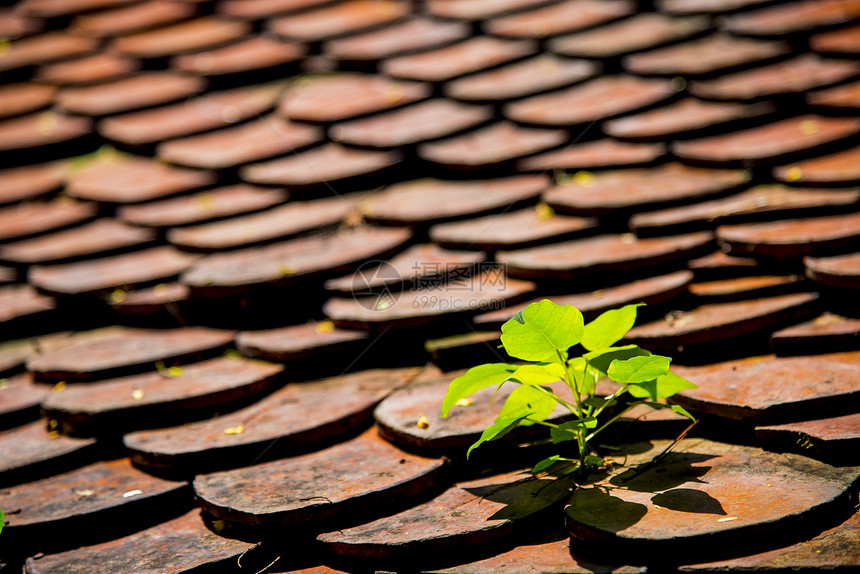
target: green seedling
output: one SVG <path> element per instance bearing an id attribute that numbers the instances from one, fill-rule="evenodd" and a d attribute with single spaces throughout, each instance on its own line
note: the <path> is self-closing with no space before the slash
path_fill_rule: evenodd
<path id="1" fill-rule="evenodd" d="M 639 405 L 646 405 L 657 410 L 667 408 L 695 422 L 695 418 L 682 407 L 659 402 L 685 389 L 697 388 L 694 384 L 670 371 L 671 358 L 652 353 L 635 345 L 615 346 L 635 324 L 638 304 L 607 311 L 586 325 L 580 311 L 569 305 L 560 305 L 545 299 L 522 310 L 502 326 L 501 345 L 510 356 L 527 362 L 523 364 L 492 363 L 476 366 L 451 382 L 442 404 L 441 414 L 444 418 L 459 401 L 485 388 L 511 383 L 517 385 L 508 396 L 495 421 L 467 451 L 467 458 L 474 449 L 487 442 L 501 438 L 518 426 L 541 425 L 548 427 L 553 444 L 575 441 L 579 458 L 565 458 L 557 454 L 538 462 L 531 471 L 536 474 L 548 469 L 559 461 L 569 463 L 568 471 L 578 471 L 582 476 L 606 463 L 588 447 L 591 441 L 631 409 Z M 618 384 L 618 389 L 606 396 L 596 395 L 597 382 L 605 377 Z M 567 421 L 557 424 L 546 421 L 560 404 L 572 414 Z M 560 380 L 571 391 L 572 397 L 564 400 L 550 385 Z M 581 355 L 571 356 L 571 348 L 578 345 L 585 351 Z"/>

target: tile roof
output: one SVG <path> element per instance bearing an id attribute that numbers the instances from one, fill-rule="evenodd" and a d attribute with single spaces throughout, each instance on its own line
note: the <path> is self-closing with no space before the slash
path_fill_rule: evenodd
<path id="1" fill-rule="evenodd" d="M 495 572 L 828 570 L 860 568 L 860 532 L 856 510 L 860 404 L 860 188 L 860 0 L 17 0 L 0 7 L 0 511 L 0 568 L 30 573 L 243 571 L 324 573 L 380 571 Z M 671 398 L 701 420 L 661 463 L 670 473 L 644 466 L 687 426 L 670 410 L 631 410 L 598 448 L 617 465 L 593 489 L 550 477 L 526 478 L 520 471 L 555 451 L 531 425 L 465 457 L 466 449 L 494 419 L 510 387 L 484 389 L 441 418 L 440 403 L 450 380 L 477 363 L 504 361 L 499 327 L 528 304 L 546 297 L 581 309 L 587 321 L 621 304 L 646 303 L 626 340 L 673 357 L 677 372 L 699 385 Z"/>

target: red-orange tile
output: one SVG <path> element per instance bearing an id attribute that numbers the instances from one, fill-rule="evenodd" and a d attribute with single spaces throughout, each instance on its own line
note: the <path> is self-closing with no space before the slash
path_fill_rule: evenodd
<path id="1" fill-rule="evenodd" d="M 348 61 L 375 61 L 396 56 L 435 48 L 465 39 L 469 34 L 468 26 L 462 23 L 446 22 L 419 17 L 372 31 L 326 42 L 322 48 L 323 54 L 335 60 Z"/>
<path id="2" fill-rule="evenodd" d="M 502 112 L 509 118 L 523 123 L 553 126 L 575 126 L 631 112 L 659 103 L 675 96 L 676 91 L 670 82 L 656 79 L 643 79 L 626 76 L 605 76 L 590 81 L 582 85 L 525 99 L 505 105 Z"/>
<path id="3" fill-rule="evenodd" d="M 272 114 L 260 119 L 208 133 L 175 140 L 158 145 L 155 152 L 158 158 L 173 164 L 203 169 L 220 170 L 289 153 L 319 142 L 322 137 L 322 131 L 317 127 L 290 121 L 279 116 Z"/>
<path id="4" fill-rule="evenodd" d="M 251 30 L 248 23 L 210 17 L 203 17 L 151 30 L 136 33 L 116 38 L 112 43 L 112 47 L 121 54 L 145 59 L 160 58 L 209 49 L 238 40 Z"/>
<path id="5" fill-rule="evenodd" d="M 190 97 L 202 91 L 207 84 L 201 79 L 169 72 L 147 72 L 127 78 L 121 79 L 105 84 L 81 87 L 70 87 L 61 91 L 57 97 L 58 106 L 61 110 L 75 114 L 91 116 L 104 116 L 172 102 Z"/>
<path id="6" fill-rule="evenodd" d="M 37 18 L 28 16 L 13 7 L 9 7 L 0 9 L 0 36 L 11 40 L 15 40 L 21 37 L 30 35 L 39 31 L 43 24 L 41 20 Z"/>
<path id="7" fill-rule="evenodd" d="M 203 222 L 258 211 L 285 202 L 289 196 L 284 190 L 254 187 L 242 183 L 230 186 L 218 188 L 190 195 L 184 195 L 174 198 L 137 205 L 120 206 L 116 215 L 122 220 L 134 225 L 150 227 L 171 227 Z"/>
<path id="8" fill-rule="evenodd" d="M 132 3 L 135 0 L 24 0 L 20 5 L 19 9 L 25 14 L 38 17 L 49 18 L 57 18 L 71 15 L 78 12 L 109 9 Z"/>
<path id="9" fill-rule="evenodd" d="M 319 187 L 331 182 L 374 175 L 402 161 L 402 154 L 398 151 L 384 152 L 350 149 L 332 142 L 300 153 L 261 163 L 244 166 L 240 169 L 240 175 L 245 181 L 267 185 L 281 185 L 291 188 Z"/>
<path id="10" fill-rule="evenodd" d="M 166 283 L 160 283 L 153 286 L 136 289 L 122 288 L 110 294 L 109 302 L 111 309 L 119 313 L 130 316 L 137 316 L 154 315 L 165 312 L 173 316 L 178 308 L 181 314 L 181 305 L 189 301 L 189 290 L 186 286 L 174 281 Z"/>
<path id="11" fill-rule="evenodd" d="M 414 144 L 451 135 L 465 130 L 486 122 L 494 116 L 489 107 L 462 104 L 445 99 L 437 98 L 388 112 L 337 124 L 330 128 L 330 136 L 334 141 L 363 147 L 388 148 Z"/>
<path id="12" fill-rule="evenodd" d="M 634 143 L 620 142 L 610 138 L 606 138 L 586 143 L 574 144 L 559 150 L 551 151 L 518 161 L 516 165 L 519 170 L 526 171 L 573 170 L 582 170 L 645 165 L 649 164 L 666 154 L 666 146 L 662 143 Z"/>
<path id="13" fill-rule="evenodd" d="M 726 17 L 720 25 L 733 34 L 757 36 L 777 36 L 810 31 L 820 28 L 853 22 L 860 18 L 860 3 L 856 0 L 813 0 L 781 4 L 734 16 Z"/>
<path id="14" fill-rule="evenodd" d="M 723 100 L 753 100 L 789 94 L 803 93 L 810 90 L 835 84 L 860 74 L 860 65 L 842 60 L 825 60 L 806 54 L 788 60 L 762 67 L 730 74 L 716 79 L 692 82 L 687 89 L 695 96 L 708 99 Z"/>
<path id="15" fill-rule="evenodd" d="M 258 331 L 243 331 L 238 334 L 236 340 L 237 348 L 245 356 L 279 362 L 295 362 L 302 359 L 325 358 L 326 361 L 333 361 L 338 356 L 352 356 L 348 351 L 358 351 L 367 345 L 368 334 L 364 332 L 339 329 L 327 322 L 311 322 L 303 324 Z"/>
<path id="16" fill-rule="evenodd" d="M 700 39 L 688 41 L 680 44 L 627 56 L 623 60 L 624 67 L 633 72 L 646 75 L 691 76 L 707 75 L 754 63 L 770 61 L 790 53 L 790 47 L 784 43 L 731 37 L 723 33 L 716 33 Z"/>
<path id="17" fill-rule="evenodd" d="M 17 284 L 0 287 L 0 331 L 6 335 L 17 335 L 23 331 L 22 322 L 27 321 L 44 323 L 51 320 L 51 314 L 56 308 L 56 302 L 54 298 L 39 293 L 29 285 L 23 284 Z"/>
<path id="18" fill-rule="evenodd" d="M 142 157 L 129 155 L 102 157 L 85 165 L 68 176 L 66 193 L 78 198 L 111 203 L 137 203 L 169 196 L 196 189 L 214 183 L 216 177 L 209 172 L 167 166 L 162 163 Z"/>
<path id="19" fill-rule="evenodd" d="M 590 78 L 600 71 L 599 65 L 588 61 L 559 58 L 549 54 L 544 54 L 533 58 L 483 73 L 476 74 L 451 82 L 445 86 L 444 91 L 447 96 L 466 101 L 487 101 L 506 100 L 529 95 L 570 85 Z"/>
<path id="20" fill-rule="evenodd" d="M 846 150 L 773 168 L 773 177 L 777 180 L 787 183 L 803 185 L 850 185 L 860 183 L 860 146 Z"/>
<path id="21" fill-rule="evenodd" d="M 654 3 L 661 12 L 680 15 L 699 14 L 726 13 L 745 10 L 760 4 L 767 4 L 771 0 L 658 0 Z"/>
<path id="22" fill-rule="evenodd" d="M 0 121 L 0 152 L 22 150 L 72 142 L 92 133 L 92 119 L 72 116 L 47 110 Z"/>
<path id="23" fill-rule="evenodd" d="M 91 56 L 40 66 L 34 77 L 44 83 L 60 85 L 85 85 L 118 79 L 129 75 L 137 71 L 140 67 L 140 63 L 136 60 L 107 52 L 102 52 Z"/>
<path id="24" fill-rule="evenodd" d="M 144 2 L 88 14 L 82 14 L 75 17 L 69 28 L 71 32 L 81 35 L 101 38 L 124 35 L 151 28 L 155 28 L 187 19 L 195 14 L 195 7 L 191 3 L 160 0 L 151 0 Z"/>
<path id="25" fill-rule="evenodd" d="M 547 6 L 512 15 L 500 17 L 487 22 L 482 26 L 489 34 L 511 38 L 544 38 L 595 26 L 627 16 L 634 12 L 634 6 L 624 0 L 605 2 L 590 0 L 564 0 Z"/>
<path id="26" fill-rule="evenodd" d="M 747 166 L 776 161 L 791 155 L 812 150 L 818 147 L 851 137 L 860 131 L 860 120 L 853 118 L 835 118 L 818 116 L 809 114 L 778 121 L 773 123 L 727 134 L 675 143 L 671 146 L 673 153 L 684 161 L 695 163 L 719 165 L 740 165 Z"/>
<path id="27" fill-rule="evenodd" d="M 47 107 L 52 104 L 56 91 L 56 87 L 30 82 L 0 85 L 0 118 L 18 116 Z"/>
<path id="28" fill-rule="evenodd" d="M 316 42 L 368 30 L 403 18 L 411 13 L 411 4 L 403 2 L 392 2 L 385 0 L 349 0 L 329 7 L 325 7 L 295 15 L 286 16 L 271 20 L 268 25 L 269 29 L 277 35 L 290 40 Z"/>
<path id="29" fill-rule="evenodd" d="M 677 163 L 670 163 L 655 168 L 612 171 L 598 173 L 588 177 L 574 178 L 561 182 L 543 194 L 542 199 L 556 210 L 579 215 L 596 215 L 618 210 L 651 210 L 666 204 L 686 203 L 705 199 L 740 187 L 749 181 L 749 175 L 739 170 L 712 170 L 687 167 Z"/>
<path id="30" fill-rule="evenodd" d="M 31 165 L 0 170 L 0 204 L 5 204 L 32 199 L 56 191 L 64 184 L 68 166 L 65 162 L 53 162 L 55 163 Z"/>
<path id="31" fill-rule="evenodd" d="M 224 0 L 217 3 L 216 10 L 219 14 L 229 17 L 251 20 L 257 20 L 292 12 L 297 12 L 330 3 L 333 0 Z"/>
<path id="32" fill-rule="evenodd" d="M 0 433 L 0 470 L 4 484 L 20 483 L 56 474 L 70 467 L 77 467 L 94 461 L 99 449 L 94 438 L 73 438 L 49 431 L 47 419 L 40 419 Z M 50 393 L 53 386 L 38 383 L 37 389 L 45 390 L 38 395 Z M 29 375 L 20 375 L 10 380 L 10 385 L 14 384 L 14 380 Z M 34 406 L 38 410 L 38 401 Z M 7 390 L 12 390 L 12 385 Z"/>
<path id="33" fill-rule="evenodd" d="M 860 289 L 860 253 L 848 253 L 850 254 L 827 257 L 804 257 L 804 263 L 807 277 L 820 284 L 852 289 Z"/>
<path id="34" fill-rule="evenodd" d="M 521 127 L 507 121 L 502 121 L 454 138 L 423 144 L 418 149 L 419 156 L 428 161 L 450 167 L 469 169 L 503 163 L 559 146 L 568 138 L 564 131 Z"/>
<path id="35" fill-rule="evenodd" d="M 102 120 L 97 128 L 105 138 L 131 145 L 145 145 L 227 126 L 233 123 L 250 119 L 269 110 L 273 107 L 283 88 L 282 84 L 275 83 L 263 85 L 244 87 L 210 93 L 172 105 L 115 116 Z"/>
<path id="36" fill-rule="evenodd" d="M 398 107 L 430 97 L 431 91 L 428 85 L 412 82 L 401 82 L 380 76 L 354 73 L 335 73 L 301 77 L 291 85 L 284 95 L 279 106 L 279 112 L 290 119 L 314 122 L 333 122 L 346 120 L 354 117 Z"/>
<path id="37" fill-rule="evenodd" d="M 744 121 L 775 112 L 775 108 L 771 104 L 763 102 L 752 104 L 746 104 L 723 102 L 709 102 L 688 97 L 676 102 L 636 114 L 606 121 L 601 126 L 604 132 L 613 137 L 626 140 L 641 141 L 653 141 L 694 135 L 714 127 L 737 122 L 742 126 Z"/>
<path id="38" fill-rule="evenodd" d="M 73 35 L 62 31 L 56 31 L 18 39 L 11 42 L 0 58 L 0 72 L 30 66 L 50 63 L 92 53 L 96 50 L 98 44 L 96 40 Z"/>
<path id="39" fill-rule="evenodd" d="M 75 201 L 65 197 L 42 202 L 24 202 L 0 209 L 0 241 L 7 241 L 11 239 L 20 239 L 80 224 L 95 217 L 98 212 L 97 205 L 90 203 Z"/>
<path id="40" fill-rule="evenodd" d="M 182 253 L 170 247 L 157 247 L 132 253 L 74 263 L 46 266 L 37 266 L 30 269 L 29 279 L 32 284 L 43 291 L 59 296 L 101 293 L 116 289 L 164 282 L 176 277 L 192 265 L 198 256 Z"/>
<path id="41" fill-rule="evenodd" d="M 516 41 L 504 40 L 483 36 L 477 36 L 452 45 L 416 54 L 397 57 L 382 62 L 380 69 L 383 73 L 398 78 L 431 82 L 441 82 L 527 57 L 535 52 L 534 42 L 526 40 Z"/>
<path id="42" fill-rule="evenodd" d="M 856 350 L 860 347 L 860 319 L 845 317 L 826 312 L 812 320 L 787 327 L 771 334 L 771 346 L 777 355 L 802 355 L 829 352 Z"/>
<path id="43" fill-rule="evenodd" d="M 860 108 L 860 82 L 854 82 L 810 93 L 806 95 L 806 100 L 811 105 L 829 110 L 842 110 L 855 111 Z"/>
<path id="44" fill-rule="evenodd" d="M 483 0 L 427 0 L 427 9 L 430 14 L 441 18 L 471 21 L 483 20 L 505 14 L 527 10 L 547 4 L 553 1 L 541 0 L 496 0 L 490 3 Z"/>
<path id="45" fill-rule="evenodd" d="M 855 25 L 836 30 L 819 33 L 811 37 L 809 41 L 811 48 L 815 51 L 823 54 L 844 55 L 851 55 L 860 53 L 860 25 Z"/>
<path id="46" fill-rule="evenodd" d="M 212 77 L 271 69 L 295 62 L 303 57 L 308 50 L 304 44 L 285 42 L 263 36 L 254 36 L 244 40 L 211 50 L 177 56 L 171 60 L 171 67 L 192 74 Z"/>
<path id="47" fill-rule="evenodd" d="M 550 50 L 558 54 L 574 57 L 593 58 L 610 58 L 653 48 L 694 36 L 708 29 L 709 24 L 706 18 L 671 18 L 661 14 L 651 13 L 642 13 L 620 21 L 589 30 L 564 36 L 551 40 L 548 45 Z"/>

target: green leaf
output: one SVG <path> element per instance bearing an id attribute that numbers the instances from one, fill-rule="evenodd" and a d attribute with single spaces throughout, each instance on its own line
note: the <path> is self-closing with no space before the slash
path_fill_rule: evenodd
<path id="1" fill-rule="evenodd" d="M 589 395 L 593 394 L 597 381 L 605 375 L 605 373 L 592 365 L 586 363 L 585 357 L 576 357 L 568 361 L 570 373 L 573 377 L 580 392 L 580 394 Z"/>
<path id="2" fill-rule="evenodd" d="M 559 455 L 553 455 L 539 462 L 529 471 L 533 474 L 537 474 L 550 467 L 561 458 Z"/>
<path id="3" fill-rule="evenodd" d="M 697 388 L 697 386 L 683 378 L 671 372 L 668 372 L 652 380 L 639 383 L 631 384 L 628 391 L 633 397 L 640 398 L 650 398 L 655 401 L 659 398 L 667 398 L 683 390 L 688 389 Z"/>
<path id="4" fill-rule="evenodd" d="M 511 378 L 526 385 L 548 385 L 561 380 L 564 374 L 564 367 L 557 363 L 543 363 L 520 366 L 514 373 Z"/>
<path id="5" fill-rule="evenodd" d="M 605 465 L 606 461 L 602 458 L 594 455 L 589 455 L 585 457 L 584 462 L 586 466 L 597 466 L 597 467 Z"/>
<path id="6" fill-rule="evenodd" d="M 5 523 L 5 517 L 3 512 L 1 510 L 0 512 L 0 532 L 2 532 L 3 527 Z"/>
<path id="7" fill-rule="evenodd" d="M 578 343 L 582 336 L 584 327 L 581 312 L 569 305 L 558 305 L 545 299 L 539 302 L 531 304 L 503 325 L 501 340 L 508 354 L 519 359 L 531 361 L 545 361 L 555 356 L 557 352 L 566 352 L 568 348 Z"/>
<path id="8" fill-rule="evenodd" d="M 614 400 L 607 401 L 605 397 L 590 397 L 582 402 L 585 405 L 591 407 L 595 409 L 602 409 L 610 407 L 616 405 L 618 401 Z"/>
<path id="9" fill-rule="evenodd" d="M 610 364 L 615 360 L 624 360 L 639 356 L 651 356 L 652 353 L 635 345 L 628 345 L 619 347 L 611 347 L 587 353 L 583 356 L 591 365 L 605 374 L 608 370 Z"/>
<path id="10" fill-rule="evenodd" d="M 685 409 L 679 405 L 672 405 L 668 407 L 672 410 L 672 411 L 685 417 L 693 421 L 696 421 L 696 418 Z"/>
<path id="11" fill-rule="evenodd" d="M 607 373 L 612 380 L 621 383 L 633 384 L 647 382 L 668 373 L 671 360 L 667 357 L 656 355 L 650 356 L 639 356 L 624 360 L 614 360 L 609 366 Z"/>
<path id="12" fill-rule="evenodd" d="M 504 363 L 490 363 L 477 366 L 470 369 L 463 375 L 454 379 L 450 384 L 442 403 L 441 417 L 446 417 L 453 406 L 461 399 L 470 396 L 484 388 L 501 384 L 510 378 L 512 374 L 517 370 L 518 366 Z"/>
<path id="13" fill-rule="evenodd" d="M 522 385 L 515 388 L 507 398 L 496 420 L 504 418 L 517 417 L 527 412 L 531 413 L 526 420 L 521 421 L 524 427 L 545 420 L 553 411 L 558 403 L 551 397 L 555 396 L 549 394 L 534 386 Z"/>
<path id="14" fill-rule="evenodd" d="M 643 304 L 633 304 L 605 312 L 589 323 L 585 325 L 581 343 L 584 348 L 590 351 L 611 347 L 625 335 L 633 326 L 636 320 L 637 308 Z"/>
<path id="15" fill-rule="evenodd" d="M 583 429 L 594 429 L 597 425 L 597 421 L 596 417 L 589 417 L 581 421 L 577 420 L 564 423 L 556 427 L 551 428 L 551 437 L 554 444 L 577 439 L 577 431 Z"/>
<path id="16" fill-rule="evenodd" d="M 518 416 L 507 417 L 501 418 L 497 418 L 495 423 L 484 430 L 479 440 L 470 446 L 467 452 L 467 460 L 473 450 L 485 442 L 498 439 L 504 436 L 511 431 L 522 421 L 533 413 L 525 413 Z"/>

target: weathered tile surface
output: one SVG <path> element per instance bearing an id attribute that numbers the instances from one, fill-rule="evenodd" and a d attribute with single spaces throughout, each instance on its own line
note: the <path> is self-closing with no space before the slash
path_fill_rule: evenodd
<path id="1" fill-rule="evenodd" d="M 849 318 L 826 312 L 810 321 L 782 329 L 773 333 L 771 337 L 771 346 L 777 354 L 789 355 L 846 350 L 854 350 L 860 348 L 860 319 Z"/>
<path id="2" fill-rule="evenodd" d="M 236 338 L 237 347 L 243 355 L 279 362 L 287 362 L 305 358 L 324 357 L 328 360 L 332 360 L 333 356 L 344 355 L 350 350 L 357 349 L 365 346 L 369 337 L 366 332 L 338 329 L 328 322 L 312 322 L 304 324 L 284 327 L 268 330 L 240 332 Z"/>
<path id="3" fill-rule="evenodd" d="M 0 483 L 5 484 L 18 483 L 58 473 L 70 465 L 76 466 L 91 462 L 98 448 L 95 438 L 75 438 L 62 435 L 55 431 L 49 431 L 47 419 L 40 419 L 11 429 L 0 432 Z"/>
<path id="4" fill-rule="evenodd" d="M 110 37 L 127 34 L 151 28 L 167 25 L 191 17 L 195 13 L 194 6 L 190 3 L 181 3 L 158 0 L 151 0 L 145 2 L 92 13 L 86 13 L 76 16 L 70 27 L 71 31 L 81 35 L 95 37 Z"/>
<path id="5" fill-rule="evenodd" d="M 42 202 L 20 203 L 0 209 L 0 240 L 22 239 L 69 227 L 93 219 L 96 215 L 98 210 L 97 206 L 91 203 L 75 201 L 68 198 L 60 198 Z"/>
<path id="6" fill-rule="evenodd" d="M 37 79 L 48 84 L 65 85 L 85 85 L 118 79 L 131 74 L 139 70 L 141 64 L 136 60 L 111 53 L 104 52 L 67 61 L 61 61 L 54 64 L 40 66 L 35 75 Z"/>
<path id="7" fill-rule="evenodd" d="M 417 17 L 381 29 L 329 41 L 324 44 L 323 53 L 336 60 L 353 61 L 376 61 L 413 52 L 418 52 L 446 45 L 469 37 L 466 24 Z"/>
<path id="8" fill-rule="evenodd" d="M 860 253 L 851 253 L 851 254 L 828 257 L 805 257 L 804 262 L 807 276 L 815 282 L 839 287 L 856 288 L 860 285 Z"/>
<path id="9" fill-rule="evenodd" d="M 303 44 L 280 41 L 275 39 L 261 36 L 256 36 L 206 51 L 176 56 L 171 61 L 171 66 L 188 74 L 198 74 L 205 77 L 219 77 L 234 74 L 250 73 L 267 70 L 273 70 L 300 60 L 305 54 L 307 50 Z"/>
<path id="10" fill-rule="evenodd" d="M 92 121 L 88 118 L 72 116 L 50 110 L 46 110 L 0 121 L 0 151 L 5 152 L 30 149 L 57 144 L 74 142 L 92 133 Z"/>
<path id="11" fill-rule="evenodd" d="M 104 116 L 177 101 L 196 94 L 204 89 L 205 84 L 201 79 L 168 72 L 147 72 L 104 84 L 90 86 L 66 88 L 57 95 L 58 107 L 63 111 L 70 113 L 89 116 Z"/>
<path id="12" fill-rule="evenodd" d="M 666 152 L 666 146 L 662 143 L 633 143 L 621 142 L 608 138 L 589 142 L 576 144 L 557 150 L 550 151 L 521 160 L 517 163 L 517 168 L 522 171 L 583 170 L 648 165 L 662 157 Z"/>
<path id="13" fill-rule="evenodd" d="M 816 185 L 849 184 L 860 182 L 860 146 L 846 150 L 773 168 L 773 175 L 779 181 L 801 185 L 808 184 Z"/>
<path id="14" fill-rule="evenodd" d="M 613 2 L 609 3 L 589 0 L 565 0 L 563 1 L 517 14 L 496 18 L 485 23 L 484 28 L 489 34 L 512 38 L 540 38 L 557 35 L 591 27 L 627 16 L 633 12 L 633 6 L 625 1 Z"/>
<path id="15" fill-rule="evenodd" d="M 723 26 L 729 31 L 736 34 L 767 37 L 772 36 L 779 36 L 808 31 L 821 27 L 850 23 L 860 18 L 860 5 L 854 0 L 817 0 L 809 2 L 791 2 L 784 5 L 761 8 L 748 14 L 726 17 Z"/>
<path id="16" fill-rule="evenodd" d="M 7 169 L 0 171 L 0 204 L 7 204 L 34 199 L 52 192 L 60 188 L 64 181 L 68 167 L 64 162 L 56 162 L 48 164 L 39 164 Z"/>
<path id="17" fill-rule="evenodd" d="M 756 437 L 769 445 L 810 456 L 856 464 L 858 460 L 857 452 L 860 445 L 860 412 L 844 416 L 756 428 Z"/>
<path id="18" fill-rule="evenodd" d="M 287 39 L 314 42 L 362 31 L 396 21 L 408 15 L 411 8 L 409 4 L 397 2 L 393 3 L 382 0 L 350 0 L 332 6 L 274 19 L 269 24 L 271 30 L 276 34 Z"/>
<path id="19" fill-rule="evenodd" d="M 199 51 L 240 39 L 250 28 L 246 23 L 211 17 L 203 17 L 172 25 L 127 35 L 114 40 L 112 45 L 115 50 L 122 54 L 145 59 L 158 58 Z"/>
<path id="20" fill-rule="evenodd" d="M 0 379 L 0 412 L 3 416 L 4 422 L 3 427 L 13 426 L 5 424 L 7 419 L 14 419 L 18 421 L 36 419 L 39 415 L 39 405 L 51 392 L 51 385 L 34 383 L 31 376 L 27 373 L 21 373 Z"/>

